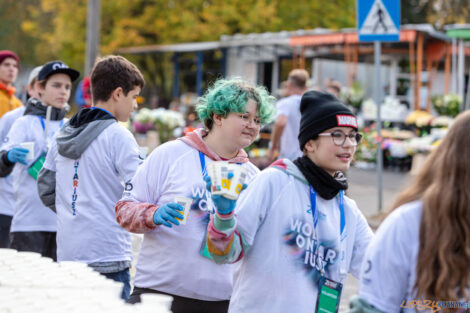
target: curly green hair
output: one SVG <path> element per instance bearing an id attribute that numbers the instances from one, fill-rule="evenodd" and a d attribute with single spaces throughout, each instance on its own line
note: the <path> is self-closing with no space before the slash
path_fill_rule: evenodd
<path id="1" fill-rule="evenodd" d="M 267 90 L 261 86 L 254 86 L 238 78 L 233 79 L 219 79 L 209 88 L 203 96 L 198 99 L 196 110 L 200 119 L 209 130 L 213 127 L 213 115 L 216 114 L 225 117 L 231 112 L 246 113 L 246 104 L 250 98 L 257 103 L 257 110 L 262 125 L 268 124 L 274 119 L 275 111 L 275 98 L 269 94 Z"/>

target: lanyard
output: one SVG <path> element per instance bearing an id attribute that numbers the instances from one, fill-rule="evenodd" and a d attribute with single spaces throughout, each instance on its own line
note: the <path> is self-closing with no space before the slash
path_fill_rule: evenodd
<path id="1" fill-rule="evenodd" d="M 208 176 L 206 167 L 205 162 L 205 155 L 200 151 L 198 151 L 199 153 L 200 162 L 201 166 L 202 174 L 204 178 L 204 179 Z"/>
<path id="2" fill-rule="evenodd" d="M 309 186 L 310 194 L 311 208 L 314 228 L 316 228 L 318 221 L 318 214 L 316 208 L 316 193 L 312 186 Z M 342 237 L 344 230 L 346 222 L 345 223 L 344 204 L 344 199 L 343 190 L 339 190 L 339 197 L 340 219 L 340 238 Z M 341 240 L 342 241 L 343 237 Z"/>
<path id="3" fill-rule="evenodd" d="M 43 128 L 43 131 L 47 130 L 46 129 L 44 119 L 42 116 L 38 116 L 40 120 L 42 128 Z M 62 119 L 59 125 L 59 129 L 63 126 L 64 122 L 64 120 Z"/>
<path id="4" fill-rule="evenodd" d="M 343 190 L 340 190 L 339 195 L 340 222 L 340 240 L 339 244 L 340 252 L 339 258 L 340 266 L 340 275 L 346 275 L 347 273 L 345 256 L 346 252 L 344 231 L 346 223 L 345 221 L 344 206 L 344 195 Z M 309 186 L 310 194 L 311 208 L 314 228 L 315 230 L 318 222 L 318 214 L 316 208 L 316 193 L 312 186 Z M 322 277 L 324 275 L 323 270 L 321 273 Z"/>

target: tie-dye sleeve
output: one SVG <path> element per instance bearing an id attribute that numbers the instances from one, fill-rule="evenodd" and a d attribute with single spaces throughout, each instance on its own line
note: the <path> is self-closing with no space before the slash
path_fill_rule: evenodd
<path id="1" fill-rule="evenodd" d="M 151 231 L 155 229 L 157 225 L 153 222 L 153 218 L 154 214 L 157 209 L 157 206 L 148 203 L 144 203 L 129 201 L 118 201 L 115 206 L 116 219 L 119 224 L 124 228 L 130 232 L 137 233 L 143 233 Z"/>
<path id="2" fill-rule="evenodd" d="M 241 259 L 248 248 L 248 246 L 244 240 L 242 235 L 236 230 L 236 219 L 232 213 L 227 215 L 216 213 L 213 219 L 209 222 L 206 242 L 207 248 L 214 262 L 218 264 L 227 263 L 235 263 Z"/>

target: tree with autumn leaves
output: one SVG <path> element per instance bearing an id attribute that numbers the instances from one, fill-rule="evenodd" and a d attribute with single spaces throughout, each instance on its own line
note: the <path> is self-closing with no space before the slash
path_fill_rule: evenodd
<path id="1" fill-rule="evenodd" d="M 100 54 L 114 53 L 118 48 L 134 46 L 217 40 L 224 34 L 271 32 L 286 30 L 309 29 L 319 27 L 337 29 L 356 26 L 356 0 L 307 1 L 275 0 L 106 0 L 101 2 Z M 2 0 L 0 11 L 0 48 L 14 50 L 20 55 L 24 63 L 37 64 L 53 59 L 61 59 L 75 68 L 83 68 L 85 51 L 87 0 L 66 1 L 58 0 Z M 424 22 L 442 24 L 470 21 L 470 14 L 467 0 L 411 0 L 402 2 L 403 23 Z M 171 55 L 145 55 L 129 57 L 144 70 L 147 81 L 151 84 L 161 84 L 168 72 Z"/>

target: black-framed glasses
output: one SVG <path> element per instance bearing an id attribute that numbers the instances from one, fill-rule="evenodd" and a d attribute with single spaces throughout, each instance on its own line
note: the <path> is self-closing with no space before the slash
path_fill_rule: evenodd
<path id="1" fill-rule="evenodd" d="M 342 131 L 338 130 L 336 130 L 332 132 L 327 132 L 318 134 L 318 136 L 331 136 L 334 144 L 338 146 L 343 146 L 346 140 L 346 138 L 349 138 L 350 142 L 355 146 L 357 146 L 360 142 L 362 138 L 362 134 L 353 132 L 355 133 L 346 134 Z"/>

